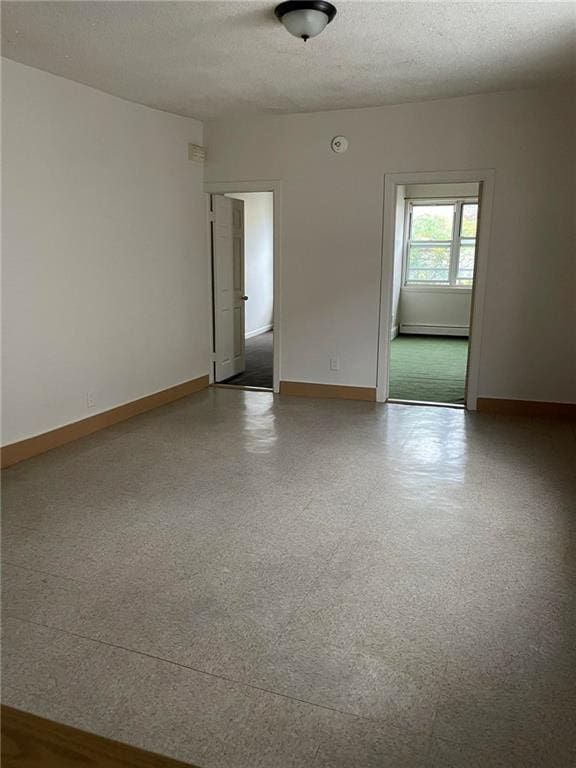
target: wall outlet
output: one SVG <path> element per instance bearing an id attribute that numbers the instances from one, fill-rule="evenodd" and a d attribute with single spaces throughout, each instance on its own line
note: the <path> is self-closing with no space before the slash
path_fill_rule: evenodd
<path id="1" fill-rule="evenodd" d="M 330 360 L 330 370 L 333 371 L 339 371 L 340 369 L 340 361 L 339 357 L 331 357 Z"/>
<path id="2" fill-rule="evenodd" d="M 87 408 L 94 408 L 96 405 L 96 401 L 95 394 L 93 390 L 88 390 L 86 393 L 86 400 Z"/>

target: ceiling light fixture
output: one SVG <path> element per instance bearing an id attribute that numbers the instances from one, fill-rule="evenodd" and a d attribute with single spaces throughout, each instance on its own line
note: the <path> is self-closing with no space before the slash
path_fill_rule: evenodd
<path id="1" fill-rule="evenodd" d="M 306 42 L 309 38 L 314 37 L 321 33 L 328 24 L 332 21 L 336 14 L 335 6 L 323 0 L 289 0 L 277 6 L 275 10 L 275 14 L 279 20 L 291 34 L 302 39 Z"/>

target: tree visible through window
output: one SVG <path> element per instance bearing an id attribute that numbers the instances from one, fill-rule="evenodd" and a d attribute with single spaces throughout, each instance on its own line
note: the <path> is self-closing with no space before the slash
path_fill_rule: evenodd
<path id="1" fill-rule="evenodd" d="M 406 263 L 405 284 L 410 285 L 422 284 L 461 287 L 471 287 L 473 280 L 477 230 L 478 204 L 476 200 L 457 200 L 452 202 L 440 201 L 417 202 L 413 201 L 409 203 L 408 236 L 406 250 Z"/>

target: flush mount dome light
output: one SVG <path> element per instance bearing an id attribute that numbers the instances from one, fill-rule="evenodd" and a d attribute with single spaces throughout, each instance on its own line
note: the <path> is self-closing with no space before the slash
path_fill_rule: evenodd
<path id="1" fill-rule="evenodd" d="M 334 5 L 323 0 L 289 0 L 278 5 L 275 10 L 275 14 L 289 32 L 305 41 L 320 34 L 336 15 L 336 9 Z"/>

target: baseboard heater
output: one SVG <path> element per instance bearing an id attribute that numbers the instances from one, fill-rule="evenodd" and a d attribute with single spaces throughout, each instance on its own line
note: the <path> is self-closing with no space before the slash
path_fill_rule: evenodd
<path id="1" fill-rule="evenodd" d="M 422 324 L 406 324 L 400 323 L 400 334 L 444 335 L 459 336 L 469 336 L 469 326 L 456 326 L 444 325 Z"/>

